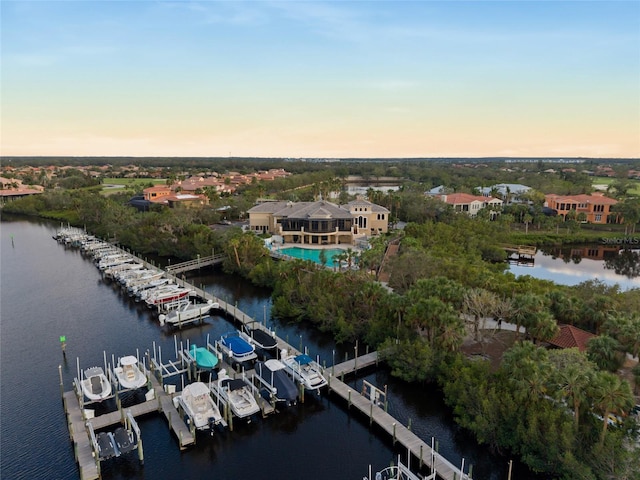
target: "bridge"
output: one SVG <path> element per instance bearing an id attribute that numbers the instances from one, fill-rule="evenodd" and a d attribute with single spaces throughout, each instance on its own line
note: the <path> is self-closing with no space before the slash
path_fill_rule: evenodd
<path id="1" fill-rule="evenodd" d="M 164 267 L 166 272 L 173 275 L 209 266 L 218 265 L 222 263 L 225 257 L 224 253 L 205 257 L 199 257 L 196 259 Z"/>

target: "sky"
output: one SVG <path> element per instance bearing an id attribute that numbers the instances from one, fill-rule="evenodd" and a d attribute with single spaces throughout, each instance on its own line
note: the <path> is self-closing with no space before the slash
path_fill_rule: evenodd
<path id="1" fill-rule="evenodd" d="M 112 1 L 1 0 L 0 155 L 8 156 L 285 157 L 298 158 L 515 157 L 640 157 L 640 0 L 618 1 L 333 1 Z"/>

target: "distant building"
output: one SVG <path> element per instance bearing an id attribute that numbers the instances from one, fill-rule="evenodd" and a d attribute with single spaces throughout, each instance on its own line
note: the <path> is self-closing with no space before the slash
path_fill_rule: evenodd
<path id="1" fill-rule="evenodd" d="M 264 202 L 257 205 L 248 210 L 250 230 L 260 234 L 267 233 L 280 236 L 287 243 L 312 244 L 354 244 L 357 239 L 369 236 L 387 232 L 388 226 L 389 211 L 383 207 L 364 200 L 357 200 L 341 206 L 322 200 L 314 202 Z"/>
<path id="2" fill-rule="evenodd" d="M 143 190 L 143 195 L 144 199 L 150 202 L 155 203 L 166 203 L 165 198 L 173 193 L 172 189 L 168 186 L 164 185 L 158 185 L 156 186 L 150 187 Z"/>
<path id="3" fill-rule="evenodd" d="M 491 187 L 477 187 L 481 194 L 486 197 L 492 196 L 496 192 L 507 206 L 512 203 L 518 203 L 522 201 L 521 196 L 531 190 L 531 187 L 520 184 L 507 184 L 503 183 L 490 186 Z"/>
<path id="4" fill-rule="evenodd" d="M 495 211 L 500 210 L 503 204 L 502 200 L 497 198 L 473 195 L 465 193 L 455 193 L 451 194 L 443 194 L 435 195 L 435 197 L 452 206 L 455 211 L 465 213 L 474 218 L 478 213 L 481 210 L 488 207 Z"/>
<path id="5" fill-rule="evenodd" d="M 153 204 L 157 204 L 166 205 L 173 208 L 177 206 L 191 207 L 209 204 L 209 198 L 205 195 L 200 194 L 198 195 L 184 192 L 175 192 L 171 187 L 162 185 L 163 186 L 154 186 L 143 190 L 143 199 Z M 138 200 L 136 203 L 141 204 Z"/>
<path id="6" fill-rule="evenodd" d="M 44 187 L 37 185 L 27 186 L 23 184 L 21 180 L 17 179 L 0 177 L 0 200 L 2 203 L 24 197 L 43 193 Z"/>
<path id="7" fill-rule="evenodd" d="M 607 197 L 600 193 L 595 193 L 591 195 L 582 194 L 578 195 L 568 195 L 564 196 L 553 194 L 545 195 L 545 206 L 550 208 L 565 218 L 570 211 L 574 210 L 578 213 L 585 213 L 587 222 L 596 224 L 619 223 L 620 219 L 617 214 L 611 211 L 611 206 L 618 204 L 617 200 Z"/>

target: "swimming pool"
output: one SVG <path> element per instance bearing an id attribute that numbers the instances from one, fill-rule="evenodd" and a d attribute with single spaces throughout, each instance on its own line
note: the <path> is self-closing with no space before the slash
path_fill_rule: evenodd
<path id="1" fill-rule="evenodd" d="M 333 266 L 334 264 L 333 259 L 334 255 L 344 254 L 345 250 L 336 248 L 332 249 L 308 249 L 297 247 L 288 247 L 277 250 L 280 253 L 292 257 L 305 260 L 310 260 L 321 265 L 320 256 L 320 252 L 325 251 L 326 261 L 325 266 Z"/>

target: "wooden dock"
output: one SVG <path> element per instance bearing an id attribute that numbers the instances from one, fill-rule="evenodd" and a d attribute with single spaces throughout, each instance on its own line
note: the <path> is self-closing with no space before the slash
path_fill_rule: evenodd
<path id="1" fill-rule="evenodd" d="M 68 391 L 63 393 L 63 402 L 71 439 L 74 444 L 74 451 L 76 460 L 79 466 L 80 480 L 92 480 L 100 478 L 99 460 L 97 461 L 97 452 L 93 451 L 88 424 L 96 431 L 124 423 L 125 413 L 122 409 L 95 417 L 86 419 L 75 391 Z M 176 436 L 181 450 L 195 443 L 195 437 L 183 421 L 181 416 L 173 404 L 173 396 L 165 391 L 154 375 L 147 375 L 155 394 L 153 399 L 125 408 L 135 417 L 161 411 L 167 420 L 171 429 Z"/>
<path id="2" fill-rule="evenodd" d="M 74 446 L 74 455 L 79 467 L 80 480 L 95 480 L 100 478 L 99 467 L 93 452 L 92 443 L 89 436 L 83 415 L 78 399 L 74 391 L 69 391 L 63 393 L 63 402 L 67 418 L 67 422 L 71 439 Z"/>
<path id="3" fill-rule="evenodd" d="M 328 390 L 346 401 L 349 407 L 354 406 L 368 418 L 371 426 L 374 423 L 391 436 L 394 444 L 398 442 L 419 461 L 421 465 L 426 465 L 443 480 L 466 480 L 470 477 L 432 449 L 430 445 L 425 442 L 389 414 L 375 402 L 350 387 L 338 378 L 364 368 L 376 365 L 378 361 L 378 352 L 372 352 L 358 357 L 356 345 L 356 357 L 324 369 L 324 374 L 328 381 Z M 184 423 L 182 417 L 173 404 L 173 395 L 166 393 L 161 383 L 164 377 L 179 373 L 185 366 L 171 363 L 171 370 L 159 369 L 150 360 L 151 372 L 147 375 L 155 394 L 154 398 L 129 408 L 134 417 L 159 411 L 163 413 L 179 442 L 180 450 L 195 443 L 195 436 Z M 92 480 L 100 478 L 100 468 L 90 439 L 87 425 L 76 392 L 63 392 L 64 405 L 71 437 L 74 443 L 74 453 L 80 469 L 80 480 Z M 174 274 L 222 262 L 224 255 L 213 255 L 165 268 L 168 276 L 174 279 L 176 283 L 193 289 L 195 294 L 206 300 L 217 302 L 219 310 L 232 319 L 241 324 L 242 328 L 259 328 L 274 335 L 278 350 L 286 349 L 290 354 L 298 355 L 302 353 L 287 342 L 277 336 L 263 325 L 234 306 L 187 282 L 183 276 L 182 280 Z M 121 409 L 89 420 L 94 431 L 124 422 L 125 415 Z M 518 246 L 516 252 L 520 255 L 535 255 L 536 247 Z M 239 373 L 230 369 L 235 375 Z"/>
<path id="4" fill-rule="evenodd" d="M 516 254 L 521 257 L 534 257 L 537 252 L 537 247 L 529 245 L 503 245 L 502 248 L 510 254 Z"/>
<path id="5" fill-rule="evenodd" d="M 420 465 L 426 464 L 433 471 L 437 472 L 437 476 L 444 480 L 470 480 L 469 476 L 442 456 L 433 450 L 431 446 L 421 439 L 407 427 L 401 424 L 392 416 L 374 402 L 362 395 L 340 380 L 338 377 L 375 364 L 379 359 L 376 351 L 336 365 L 330 368 L 325 369 L 329 383 L 329 391 L 336 394 L 347 402 L 349 409 L 353 406 L 369 418 L 370 425 L 375 424 L 391 436 L 394 444 L 399 443 L 419 461 Z"/>
<path id="6" fill-rule="evenodd" d="M 166 272 L 173 275 L 210 266 L 222 264 L 225 257 L 224 253 L 205 257 L 197 258 L 196 260 L 192 260 L 164 267 Z"/>

